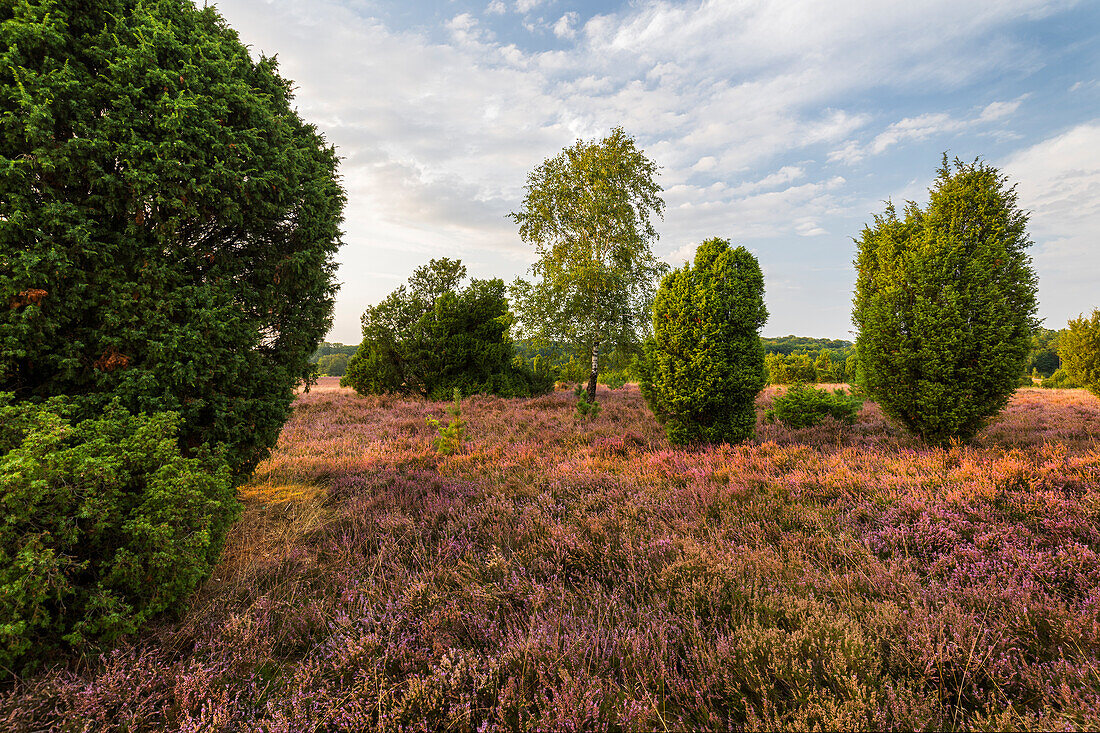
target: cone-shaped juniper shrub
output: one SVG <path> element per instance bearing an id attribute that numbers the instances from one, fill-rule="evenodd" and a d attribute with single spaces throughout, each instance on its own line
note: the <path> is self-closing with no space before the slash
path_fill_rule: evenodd
<path id="1" fill-rule="evenodd" d="M 892 205 L 861 233 L 859 247 L 853 320 L 859 331 L 856 346 L 866 391 L 890 415 L 930 444 L 943 445 L 954 439 L 967 441 L 1004 407 L 1016 389 L 1029 352 L 1036 311 L 1036 279 L 1027 254 L 1026 214 L 1017 208 L 1015 191 L 996 169 L 980 162 L 966 164 L 956 159 L 953 170 L 945 157 L 925 210 L 909 201 L 901 218 Z"/>
<path id="2" fill-rule="evenodd" d="M 693 266 L 686 265 L 664 277 L 654 302 L 653 335 L 647 340 L 641 366 L 641 389 L 648 403 L 673 443 L 738 442 L 753 437 L 755 425 L 755 397 L 766 384 L 763 349 L 758 333 L 768 316 L 764 303 L 763 275 L 756 258 L 742 246 L 732 250 L 727 240 L 712 238 L 699 245 Z"/>
<path id="3" fill-rule="evenodd" d="M 1067 328 L 1058 339 L 1058 354 L 1062 360 L 1066 376 L 1086 388 L 1093 394 L 1100 397 L 1100 309 L 1095 309 L 1089 319 L 1082 316 L 1069 320 Z"/>

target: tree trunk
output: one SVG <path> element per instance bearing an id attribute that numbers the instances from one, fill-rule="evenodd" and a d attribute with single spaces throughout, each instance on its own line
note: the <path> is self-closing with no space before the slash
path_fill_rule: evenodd
<path id="1" fill-rule="evenodd" d="M 590 403 L 595 403 L 599 361 L 599 343 L 597 342 L 592 346 L 591 367 L 587 388 L 587 401 Z"/>

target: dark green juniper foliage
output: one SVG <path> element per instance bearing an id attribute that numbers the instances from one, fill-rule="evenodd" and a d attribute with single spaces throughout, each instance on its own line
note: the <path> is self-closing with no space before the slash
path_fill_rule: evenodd
<path id="1" fill-rule="evenodd" d="M 440 258 L 416 270 L 409 281 L 363 314 L 363 342 L 349 363 L 341 383 L 365 394 L 400 393 L 416 394 L 442 400 L 458 389 L 465 394 L 488 393 L 512 397 L 543 393 L 552 388 L 553 381 L 516 362 L 513 343 L 507 332 L 511 322 L 502 279 L 473 280 L 461 291 L 458 284 L 465 278 L 466 268 L 459 261 Z"/>
<path id="2" fill-rule="evenodd" d="M 577 399 L 575 417 L 578 419 L 594 419 L 599 415 L 601 407 L 598 402 L 588 402 L 587 391 L 583 385 L 578 384 L 575 388 L 574 394 Z"/>
<path id="3" fill-rule="evenodd" d="M 758 332 L 767 320 L 763 276 L 756 258 L 743 247 L 731 249 L 728 240 L 712 238 L 699 245 L 693 266 L 686 265 L 665 277 L 654 299 L 653 336 L 647 340 L 642 365 L 641 391 L 673 443 L 738 442 L 753 437 L 755 426 L 755 397 L 766 384 L 763 349 Z"/>
<path id="4" fill-rule="evenodd" d="M 291 107 L 291 83 L 277 75 L 273 58 L 255 61 L 212 7 L 197 9 L 190 0 L 0 0 L 0 387 L 22 401 L 72 394 L 77 416 L 94 416 L 114 399 L 133 412 L 177 411 L 182 416 L 181 443 L 191 450 L 202 443 L 224 442 L 236 474 L 247 473 L 273 446 L 288 412 L 295 386 L 312 373 L 308 360 L 329 326 L 335 288 L 333 276 L 344 195 L 338 182 L 336 153 Z"/>
<path id="5" fill-rule="evenodd" d="M 192 459 L 182 458 L 175 438 L 180 419 L 173 413 L 134 416 L 113 405 L 95 419 L 73 423 L 71 400 L 55 397 L 42 404 L 27 402 L 10 405 L 10 394 L 0 393 L 0 548 L 0 677 L 66 649 L 134 632 L 149 616 L 178 609 L 215 565 L 228 530 L 239 509 L 228 466 L 205 449 Z"/>
<path id="6" fill-rule="evenodd" d="M 948 164 L 946 154 L 926 210 L 909 201 L 901 219 L 892 205 L 856 240 L 859 248 L 853 321 L 859 330 L 856 346 L 866 392 L 889 414 L 930 444 L 943 445 L 954 439 L 968 441 L 1004 406 L 1015 390 L 1029 352 L 1036 314 L 1036 279 L 1025 251 L 1030 244 L 1026 231 L 1027 215 L 1017 208 L 1015 190 L 996 169 L 981 162 Z"/>

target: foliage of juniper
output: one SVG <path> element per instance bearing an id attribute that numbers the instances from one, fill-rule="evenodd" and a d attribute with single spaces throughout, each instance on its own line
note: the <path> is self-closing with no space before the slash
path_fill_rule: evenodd
<path id="1" fill-rule="evenodd" d="M 114 405 L 94 419 L 74 421 L 72 400 L 55 396 L 42 405 L 26 401 L 11 405 L 10 394 L 0 393 L 0 501 L 5 517 L 0 526 L 0 678 L 64 652 L 131 633 L 154 614 L 184 610 L 187 597 L 209 576 L 217 561 L 228 530 L 240 509 L 228 467 L 216 453 L 204 450 L 194 458 L 182 457 L 175 436 L 181 422 L 176 414 L 133 415 Z"/>
<path id="2" fill-rule="evenodd" d="M 693 266 L 686 264 L 665 277 L 655 297 L 653 316 L 653 335 L 646 341 L 641 366 L 641 390 L 658 420 L 663 424 L 671 442 L 678 444 L 743 441 L 753 436 L 755 427 L 755 397 L 767 382 L 763 347 L 758 333 L 769 316 L 764 304 L 764 279 L 756 258 L 743 247 L 731 248 L 729 241 L 713 237 L 699 245 Z"/>
<path id="3" fill-rule="evenodd" d="M 457 386 L 453 391 L 453 401 L 445 408 L 451 419 L 445 427 L 439 420 L 432 418 L 426 418 L 427 424 L 436 429 L 437 434 L 433 440 L 433 444 L 437 452 L 441 455 L 453 455 L 460 450 L 466 436 L 466 421 L 462 418 L 461 407 L 462 392 Z"/>
<path id="4" fill-rule="evenodd" d="M 367 309 L 362 317 L 363 341 L 349 362 L 340 384 L 353 387 L 362 394 L 415 394 L 434 399 L 447 399 L 457 388 L 464 394 L 484 393 L 512 397 L 529 396 L 550 391 L 554 381 L 518 362 L 509 332 L 511 320 L 502 279 L 474 280 L 460 288 L 467 271 L 460 261 L 441 257 L 417 269 L 408 280 L 380 303 Z"/>
<path id="5" fill-rule="evenodd" d="M 668 267 L 651 253 L 651 245 L 658 237 L 652 221 L 665 207 L 655 178 L 658 168 L 621 128 L 615 128 L 601 141 L 580 141 L 539 165 L 528 177 L 522 209 L 510 215 L 519 226 L 522 240 L 534 246 L 538 259 L 532 267 L 533 282 L 517 279 L 511 290 L 521 338 L 537 343 L 567 345 L 575 358 L 588 364 L 586 401 L 594 404 L 599 373 L 608 354 L 634 355 L 647 333 L 656 282 Z"/>
<path id="6" fill-rule="evenodd" d="M 1100 309 L 1094 309 L 1089 319 L 1081 316 L 1068 322 L 1068 327 L 1058 338 L 1058 354 L 1062 362 L 1066 377 L 1074 382 L 1074 386 L 1082 386 L 1100 398 Z"/>
<path id="7" fill-rule="evenodd" d="M 595 419 L 600 414 L 600 406 L 599 402 L 589 401 L 587 391 L 583 385 L 577 384 L 573 395 L 577 398 L 575 416 L 576 419 L 587 420 Z"/>
<path id="8" fill-rule="evenodd" d="M 1028 255 L 1027 215 L 1017 207 L 1015 190 L 998 170 L 980 161 L 949 164 L 946 154 L 925 209 L 909 201 L 901 217 L 891 203 L 857 239 L 858 251 L 853 320 L 859 332 L 856 342 L 863 386 L 884 411 L 930 444 L 943 445 L 953 440 L 967 441 L 1007 404 L 1023 372 L 1036 326 L 1036 280 Z"/>
<path id="9" fill-rule="evenodd" d="M 834 389 L 831 393 L 823 389 L 817 389 L 804 383 L 796 383 L 791 385 L 785 394 L 775 397 L 770 408 L 765 414 L 765 420 L 772 422 L 778 421 L 790 428 L 796 429 L 810 427 L 820 424 L 827 417 L 831 417 L 838 422 L 850 425 L 855 423 L 863 403 L 862 397 L 857 394 L 847 392 L 841 388 Z"/>
<path id="10" fill-rule="evenodd" d="M 132 413 L 174 411 L 181 415 L 180 441 L 189 451 L 205 443 L 224 443 L 236 475 L 245 475 L 274 445 L 298 385 L 312 374 L 309 358 L 330 324 L 344 194 L 338 180 L 336 152 L 292 108 L 291 82 L 278 75 L 273 57 L 254 59 L 213 7 L 197 7 L 189 0 L 105 0 L 93 3 L 70 0 L 11 0 L 0 4 L 0 385 L 19 401 L 41 401 L 53 395 L 70 395 L 79 417 L 97 415 L 115 399 Z"/>

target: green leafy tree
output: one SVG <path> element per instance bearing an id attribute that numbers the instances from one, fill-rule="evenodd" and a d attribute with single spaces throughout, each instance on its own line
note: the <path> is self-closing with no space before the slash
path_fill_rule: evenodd
<path id="1" fill-rule="evenodd" d="M 1028 363 L 1025 370 L 1028 374 L 1033 374 L 1044 378 L 1053 374 L 1061 365 L 1057 350 L 1060 331 L 1050 329 L 1040 328 L 1032 335 L 1031 348 L 1028 358 Z"/>
<path id="2" fill-rule="evenodd" d="M 1059 368 L 1050 376 L 1043 379 L 1040 384 L 1041 388 L 1054 389 L 1076 389 L 1084 386 L 1070 375 L 1064 368 Z"/>
<path id="3" fill-rule="evenodd" d="M 826 351 L 822 351 L 814 361 L 815 377 L 815 382 L 828 382 L 833 381 L 834 373 L 833 363 L 830 354 Z"/>
<path id="4" fill-rule="evenodd" d="M 553 382 L 516 363 L 515 350 L 508 332 L 511 320 L 502 279 L 473 280 L 464 288 L 458 288 L 467 271 L 459 262 L 442 257 L 416 270 L 407 282 L 362 315 L 363 340 L 340 383 L 364 394 L 403 393 L 444 400 L 458 389 L 464 394 L 488 393 L 506 396 L 526 396 L 550 390 Z"/>
<path id="5" fill-rule="evenodd" d="M 765 356 L 765 368 L 767 376 L 767 382 L 772 385 L 787 384 L 792 381 L 789 373 L 784 355 L 780 353 L 767 353 Z"/>
<path id="6" fill-rule="evenodd" d="M 538 258 L 531 270 L 534 282 L 516 281 L 511 291 L 522 337 L 536 342 L 569 345 L 577 359 L 588 363 L 587 402 L 594 403 L 602 357 L 613 351 L 635 352 L 646 335 L 657 278 L 668 268 L 651 253 L 651 245 L 658 237 L 652 219 L 661 215 L 664 205 L 655 178 L 658 168 L 620 127 L 601 141 L 580 141 L 544 162 L 529 175 L 522 208 L 511 215 L 519 226 L 523 241 L 534 246 Z"/>
<path id="7" fill-rule="evenodd" d="M 699 245 L 693 266 L 686 265 L 664 277 L 654 303 L 653 335 L 646 341 L 641 391 L 673 443 L 738 442 L 752 437 L 756 426 L 755 398 L 765 384 L 764 352 L 758 333 L 766 321 L 763 276 L 756 258 L 743 247 L 731 249 L 728 241 L 712 238 Z"/>
<path id="8" fill-rule="evenodd" d="M 357 351 L 358 345 L 346 345 L 339 343 L 322 342 L 314 352 L 311 358 L 311 362 L 318 363 L 322 357 L 333 354 L 343 354 L 349 358 Z"/>
<path id="9" fill-rule="evenodd" d="M 321 375 L 342 377 L 345 375 L 349 358 L 347 354 L 341 353 L 332 353 L 321 357 L 317 363 L 318 371 Z"/>
<path id="10" fill-rule="evenodd" d="M 1058 353 L 1061 358 L 1065 372 L 1072 381 L 1083 386 L 1096 396 L 1100 397 L 1100 309 L 1095 309 L 1089 319 L 1081 316 L 1068 322 L 1068 328 L 1062 332 L 1058 340 Z"/>
<path id="11" fill-rule="evenodd" d="M 859 248 L 853 320 L 859 331 L 856 346 L 864 388 L 883 409 L 929 443 L 943 445 L 953 439 L 968 440 L 1008 402 L 1022 374 L 1036 323 L 1036 281 L 1027 253 L 1026 214 L 1017 208 L 1015 191 L 996 169 L 978 161 L 969 165 L 956 160 L 953 171 L 946 157 L 925 209 L 910 201 L 901 218 L 891 204 L 857 240 Z"/>
<path id="12" fill-rule="evenodd" d="M 204 443 L 224 443 L 238 476 L 250 470 L 275 443 L 298 384 L 312 375 L 309 359 L 330 324 L 344 194 L 337 178 L 337 156 L 314 127 L 303 122 L 292 108 L 291 83 L 278 75 L 273 58 L 256 60 L 212 7 L 197 8 L 190 0 L 8 0 L 0 4 L 0 386 L 18 401 L 41 401 L 52 395 L 70 394 L 79 416 L 97 415 L 115 399 L 133 413 L 171 411 L 181 415 L 180 442 L 190 450 Z"/>
<path id="13" fill-rule="evenodd" d="M 814 360 L 810 355 L 802 353 L 785 354 L 781 353 L 768 353 L 765 358 L 765 363 L 769 384 L 814 383 L 819 381 L 819 373 Z"/>
<path id="14" fill-rule="evenodd" d="M 848 341 L 837 339 L 821 339 L 788 335 L 783 337 L 761 338 L 766 353 L 777 353 L 787 355 L 798 353 L 815 353 L 825 350 L 833 352 L 843 353 L 845 359 L 854 345 Z"/>

